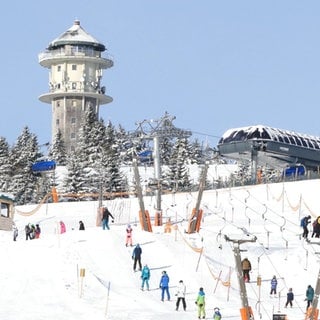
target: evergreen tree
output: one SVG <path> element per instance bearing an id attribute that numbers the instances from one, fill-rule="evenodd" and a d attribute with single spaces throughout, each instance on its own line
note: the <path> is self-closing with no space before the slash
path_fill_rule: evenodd
<path id="1" fill-rule="evenodd" d="M 118 128 L 116 131 L 115 139 L 118 146 L 118 151 L 120 156 L 121 164 L 129 164 L 131 163 L 133 159 L 132 158 L 133 154 L 132 153 L 132 148 L 133 144 L 130 136 L 120 124 Z"/>
<path id="2" fill-rule="evenodd" d="M 188 169 L 188 165 L 190 161 L 189 157 L 190 153 L 188 141 L 186 138 L 180 138 L 176 140 L 173 148 L 173 152 L 171 157 L 170 162 L 166 176 L 166 178 L 169 182 L 172 189 L 176 191 L 191 191 L 191 183 Z"/>
<path id="3" fill-rule="evenodd" d="M 65 144 L 62 138 L 62 134 L 59 128 L 53 140 L 53 143 L 49 152 L 49 156 L 59 165 L 66 165 L 66 156 L 67 158 Z"/>
<path id="4" fill-rule="evenodd" d="M 37 194 L 37 176 L 32 171 L 32 165 L 41 155 L 39 152 L 39 147 L 37 138 L 34 134 L 30 133 L 29 128 L 25 127 L 18 138 L 9 155 L 11 166 L 11 177 L 8 189 L 8 191 L 14 194 L 17 204 L 23 204 L 31 202 L 37 202 L 41 195 Z"/>
<path id="5" fill-rule="evenodd" d="M 104 180 L 104 189 L 108 192 L 121 192 L 127 190 L 127 184 L 120 170 L 120 159 L 119 152 L 120 148 L 117 142 L 115 134 L 115 129 L 111 122 L 109 122 L 106 127 L 106 144 L 105 148 L 106 156 Z"/>
<path id="6" fill-rule="evenodd" d="M 172 139 L 171 141 L 168 137 L 164 136 L 160 141 L 160 153 L 161 165 L 168 165 L 170 161 L 171 155 L 171 151 L 173 146 Z"/>
<path id="7" fill-rule="evenodd" d="M 0 191 L 2 191 L 6 192 L 7 190 L 8 183 L 10 179 L 11 165 L 9 159 L 9 145 L 5 138 L 4 137 L 0 137 Z"/>
<path id="8" fill-rule="evenodd" d="M 191 150 L 190 155 L 192 165 L 193 164 L 202 164 L 204 163 L 204 159 L 202 151 L 201 145 L 198 139 L 196 139 L 192 142 L 191 146 Z"/>
<path id="9" fill-rule="evenodd" d="M 67 173 L 65 177 L 63 182 L 64 190 L 66 193 L 70 193 L 76 195 L 85 191 L 86 177 L 84 170 L 85 171 L 83 164 L 80 159 L 78 148 L 77 149 L 73 154 L 70 154 L 67 158 Z"/>

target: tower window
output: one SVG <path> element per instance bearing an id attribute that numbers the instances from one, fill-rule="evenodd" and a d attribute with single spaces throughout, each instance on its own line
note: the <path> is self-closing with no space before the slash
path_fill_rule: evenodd
<path id="1" fill-rule="evenodd" d="M 57 67 L 57 71 L 60 72 L 61 70 L 61 65 L 58 65 Z"/>
<path id="2" fill-rule="evenodd" d="M 72 66 L 72 70 L 75 70 L 73 71 L 77 70 L 77 65 L 73 64 Z"/>
<path id="3" fill-rule="evenodd" d="M 76 89 L 76 82 L 72 82 L 72 89 Z"/>
<path id="4" fill-rule="evenodd" d="M 56 125 L 59 125 L 60 122 L 59 119 L 56 119 Z"/>
<path id="5" fill-rule="evenodd" d="M 76 100 L 72 100 L 72 106 L 75 107 L 77 106 L 77 101 Z"/>
<path id="6" fill-rule="evenodd" d="M 57 107 L 60 107 L 60 101 L 57 101 L 56 104 Z"/>

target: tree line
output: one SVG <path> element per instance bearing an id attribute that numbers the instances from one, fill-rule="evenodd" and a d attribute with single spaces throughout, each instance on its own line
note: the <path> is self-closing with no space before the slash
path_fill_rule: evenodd
<path id="1" fill-rule="evenodd" d="M 98 193 L 102 190 L 112 193 L 127 192 L 129 188 L 129 182 L 126 176 L 122 173 L 121 168 L 132 164 L 133 159 L 137 159 L 139 165 L 153 165 L 151 153 L 147 153 L 147 157 L 141 156 L 141 152 L 152 150 L 152 140 L 148 140 L 126 131 L 120 124 L 117 128 L 111 122 L 105 123 L 103 119 L 98 119 L 92 109 L 88 108 L 85 113 L 76 149 L 71 152 L 67 152 L 60 130 L 56 133 L 46 155 L 41 152 L 41 145 L 39 145 L 37 136 L 29 130 L 28 126 L 24 127 L 21 133 L 14 144 L 10 147 L 5 137 L 0 137 L 0 192 L 14 194 L 16 204 L 20 205 L 39 202 L 55 185 L 62 192 L 71 194 L 88 193 Z M 165 188 L 177 191 L 192 191 L 199 181 L 191 181 L 187 165 L 194 164 L 200 165 L 213 159 L 216 150 L 207 145 L 203 146 L 197 139 L 191 141 L 191 138 L 166 136 L 160 139 L 160 159 L 163 170 L 161 180 Z M 66 173 L 62 182 L 57 182 L 54 172 L 50 174 L 41 174 L 32 171 L 32 165 L 45 156 L 55 161 L 58 166 L 65 166 Z"/>

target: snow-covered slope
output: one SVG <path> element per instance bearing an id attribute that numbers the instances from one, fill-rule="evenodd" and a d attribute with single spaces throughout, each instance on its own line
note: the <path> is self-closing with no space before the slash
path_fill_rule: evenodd
<path id="1" fill-rule="evenodd" d="M 186 234 L 187 221 L 196 202 L 197 194 L 179 194 L 162 196 L 163 222 L 169 218 L 176 223 L 177 229 L 173 228 L 171 233 L 164 233 L 164 227 L 154 227 L 152 233 L 142 231 L 138 221 L 139 204 L 136 198 L 120 199 L 104 202 L 116 218 L 109 231 L 96 226 L 97 202 L 79 202 L 48 204 L 41 206 L 33 215 L 27 215 L 36 206 L 26 206 L 17 208 L 26 215 L 17 214 L 15 220 L 19 230 L 18 241 L 13 242 L 11 232 L 0 231 L 1 272 L 0 277 L 0 319 L 12 320 L 63 319 L 167 319 L 197 319 L 197 311 L 194 303 L 199 287 L 203 287 L 206 294 L 206 305 L 207 317 L 212 318 L 214 307 L 219 306 L 225 319 L 240 319 L 241 301 L 234 256 L 234 243 L 224 238 L 241 240 L 245 243 L 240 245 L 242 258 L 248 257 L 252 265 L 251 282 L 246 285 L 249 301 L 256 318 L 271 319 L 274 312 L 287 313 L 290 319 L 303 319 L 306 306 L 305 291 L 309 283 L 315 288 L 319 266 L 318 255 L 320 245 L 307 243 L 299 237 L 301 232 L 299 224 L 301 215 L 310 214 L 316 219 L 320 208 L 317 196 L 320 185 L 320 179 L 306 182 L 295 182 L 211 191 L 204 192 L 201 208 L 205 211 L 199 234 Z M 129 222 L 133 227 L 133 241 L 142 245 L 142 262 L 148 264 L 151 269 L 150 291 L 140 291 L 141 281 L 139 272 L 133 272 L 132 247 L 125 247 L 125 228 Z M 179 280 L 184 280 L 187 287 L 187 311 L 175 311 L 175 290 Z M 160 301 L 159 278 L 165 269 L 170 277 L 171 301 Z M 23 230 L 25 223 L 40 223 L 42 230 L 41 239 L 26 241 Z M 287 291 L 291 286 L 295 295 L 294 308 L 284 309 Z M 278 298 L 270 298 L 270 280 L 274 274 L 278 279 Z M 153 217 L 155 198 L 145 197 L 145 206 Z M 67 231 L 64 235 L 57 232 L 60 219 L 66 223 Z M 78 231 L 78 220 L 85 221 L 86 231 Z M 256 281 L 258 274 L 262 279 L 262 286 L 258 287 Z M 85 269 L 85 276 L 80 278 L 80 269 Z M 254 238 L 258 237 L 255 242 L 245 242 Z"/>

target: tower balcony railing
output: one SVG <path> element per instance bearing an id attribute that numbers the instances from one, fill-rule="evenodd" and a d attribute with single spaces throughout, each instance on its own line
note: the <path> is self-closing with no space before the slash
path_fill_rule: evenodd
<path id="1" fill-rule="evenodd" d="M 52 50 L 47 50 L 43 52 L 38 55 L 39 61 L 40 63 L 45 60 L 49 59 L 64 58 L 67 56 L 82 57 L 86 57 L 99 58 L 113 61 L 113 60 L 112 56 L 106 53 L 104 53 L 102 57 L 101 52 L 102 51 L 97 51 L 90 48 L 85 48 L 74 46 L 70 47 L 63 47 L 58 49 Z"/>

